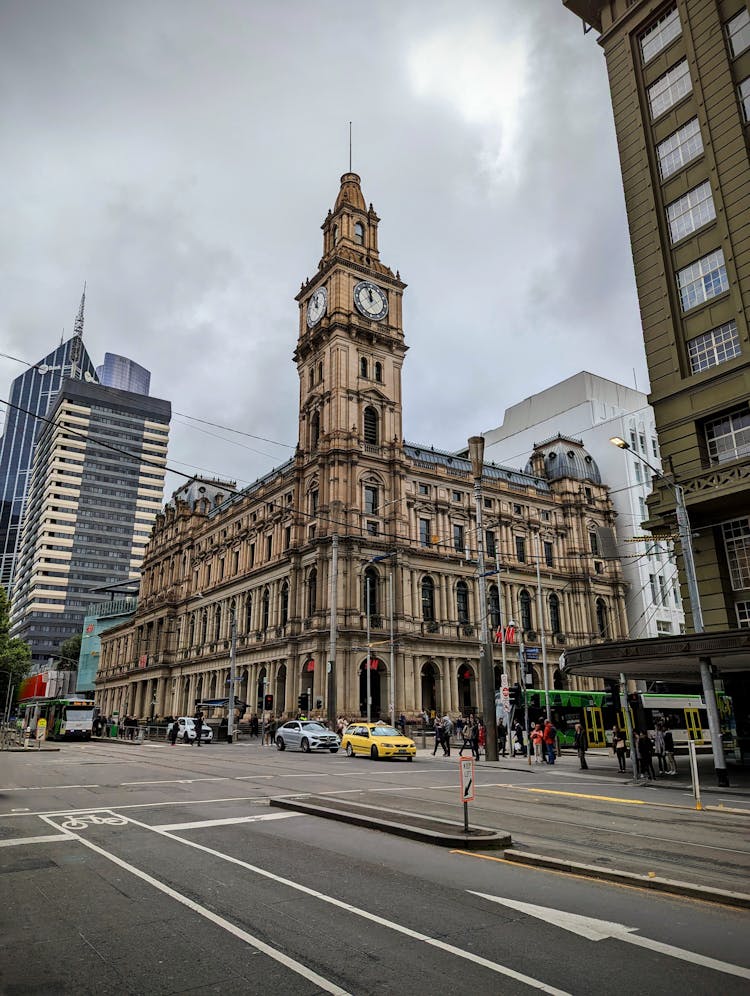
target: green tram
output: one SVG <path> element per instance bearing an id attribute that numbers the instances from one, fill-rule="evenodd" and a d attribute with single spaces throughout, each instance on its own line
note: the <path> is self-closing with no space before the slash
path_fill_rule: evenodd
<path id="1" fill-rule="evenodd" d="M 35 697 L 19 701 L 19 718 L 23 729 L 29 728 L 35 733 L 39 719 L 46 720 L 46 739 L 87 740 L 91 738 L 96 707 L 93 699 L 72 697 L 58 698 Z"/>
<path id="2" fill-rule="evenodd" d="M 615 725 L 622 730 L 627 730 L 619 698 L 606 691 L 573 691 L 549 690 L 550 713 L 562 746 L 573 746 L 575 724 L 580 723 L 585 728 L 590 747 L 603 747 L 611 745 L 611 731 Z M 656 723 L 661 720 L 672 732 L 676 747 L 685 746 L 690 738 L 699 746 L 710 743 L 706 708 L 701 694 L 645 693 L 640 692 L 628 694 L 628 706 L 633 730 L 645 730 L 653 735 Z M 723 738 L 729 740 L 737 738 L 731 698 L 723 693 L 716 693 Z M 527 689 L 530 722 L 546 719 L 545 690 Z M 516 716 L 523 708 L 523 704 L 516 709 Z"/>

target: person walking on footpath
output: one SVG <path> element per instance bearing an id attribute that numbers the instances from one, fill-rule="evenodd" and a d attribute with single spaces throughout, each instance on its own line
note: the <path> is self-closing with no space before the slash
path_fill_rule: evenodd
<path id="1" fill-rule="evenodd" d="M 483 741 L 484 724 L 475 720 L 472 725 L 472 736 L 471 740 L 472 748 L 472 753 L 477 762 L 480 758 L 480 747 Z"/>
<path id="2" fill-rule="evenodd" d="M 626 773 L 626 737 L 624 732 L 615 727 L 613 731 L 613 751 L 617 759 L 620 773 Z"/>
<path id="3" fill-rule="evenodd" d="M 179 725 L 177 721 L 174 719 L 169 730 L 168 738 L 171 745 L 174 746 L 176 743 L 178 735 Z"/>
<path id="4" fill-rule="evenodd" d="M 655 773 L 652 760 L 653 752 L 653 744 L 646 731 L 643 731 L 638 734 L 637 742 L 639 763 L 641 777 L 645 776 L 649 780 L 655 780 Z"/>
<path id="5" fill-rule="evenodd" d="M 449 757 L 450 755 L 450 739 L 453 732 L 453 724 L 447 712 L 442 719 L 442 734 L 443 732 L 442 743 L 444 756 Z"/>
<path id="6" fill-rule="evenodd" d="M 501 719 L 497 723 L 498 747 L 498 752 L 499 756 L 506 757 L 507 755 L 507 728 L 505 722 Z"/>
<path id="7" fill-rule="evenodd" d="M 665 775 L 667 770 L 665 753 L 664 724 L 660 721 L 655 724 L 654 747 L 654 751 L 656 755 L 658 763 L 658 774 L 661 776 Z"/>
<path id="8" fill-rule="evenodd" d="M 435 756 L 438 748 L 443 746 L 443 727 L 442 720 L 436 716 L 434 723 L 434 727 L 435 739 L 434 743 L 433 756 Z"/>
<path id="9" fill-rule="evenodd" d="M 540 723 L 536 723 L 530 734 L 530 741 L 532 745 L 534 754 L 534 764 L 543 764 L 543 729 Z"/>
<path id="10" fill-rule="evenodd" d="M 574 745 L 579 757 L 581 770 L 587 770 L 588 768 L 585 755 L 588 747 L 588 740 L 587 735 L 580 723 L 575 723 Z"/>
<path id="11" fill-rule="evenodd" d="M 464 723 L 462 731 L 462 743 L 459 752 L 459 756 L 463 756 L 463 750 L 468 747 L 473 756 L 473 734 L 474 724 L 471 718 L 467 718 Z"/>
<path id="12" fill-rule="evenodd" d="M 677 767 L 674 750 L 674 741 L 672 731 L 665 727 L 663 734 L 664 738 L 665 751 L 667 767 L 666 775 L 677 775 Z"/>
<path id="13" fill-rule="evenodd" d="M 519 719 L 516 721 L 513 727 L 513 735 L 512 756 L 515 757 L 518 753 L 521 757 L 526 755 L 526 749 L 524 741 L 523 727 Z"/>
<path id="14" fill-rule="evenodd" d="M 557 731 L 550 719 L 546 720 L 543 732 L 543 739 L 547 755 L 547 764 L 554 765 L 556 757 L 556 745 Z"/>
<path id="15" fill-rule="evenodd" d="M 194 743 L 197 747 L 201 746 L 201 741 L 203 725 L 203 713 L 199 711 L 195 713 L 194 722 L 194 726 L 196 735 Z"/>

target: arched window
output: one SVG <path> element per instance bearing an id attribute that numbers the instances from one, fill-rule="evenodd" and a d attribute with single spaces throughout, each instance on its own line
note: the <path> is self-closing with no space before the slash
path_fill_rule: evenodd
<path id="1" fill-rule="evenodd" d="M 245 600 L 245 632 L 249 633 L 252 626 L 252 614 L 253 602 L 252 593 L 247 593 Z"/>
<path id="2" fill-rule="evenodd" d="M 549 596 L 549 608 L 551 629 L 553 634 L 561 633 L 560 606 L 559 597 L 554 593 Z"/>
<path id="3" fill-rule="evenodd" d="M 422 581 L 421 587 L 422 607 L 422 612 L 423 620 L 428 621 L 435 621 L 435 589 L 433 580 L 429 576 L 425 576 Z"/>
<path id="4" fill-rule="evenodd" d="M 207 642 L 208 628 L 208 613 L 207 609 L 204 609 L 201 616 L 201 643 L 203 644 Z"/>
<path id="5" fill-rule="evenodd" d="M 313 615 L 316 610 L 317 604 L 317 572 L 316 568 L 312 568 L 308 576 L 308 615 Z"/>
<path id="6" fill-rule="evenodd" d="M 366 358 L 362 357 L 360 360 L 360 375 L 363 379 L 368 377 L 368 362 Z"/>
<path id="7" fill-rule="evenodd" d="M 318 365 L 318 383 L 322 382 L 323 378 L 323 364 L 321 361 Z"/>
<path id="8" fill-rule="evenodd" d="M 314 384 L 314 371 L 312 367 L 311 367 L 309 371 L 309 387 L 310 391 L 313 388 Z"/>
<path id="9" fill-rule="evenodd" d="M 262 629 L 265 630 L 268 628 L 270 620 L 270 591 L 267 587 L 264 591 L 262 598 Z"/>
<path id="10" fill-rule="evenodd" d="M 521 591 L 519 598 L 521 625 L 523 631 L 528 631 L 532 630 L 531 603 L 531 597 L 525 589 Z"/>
<path id="11" fill-rule="evenodd" d="M 360 245 L 364 245 L 364 227 L 361 222 L 356 222 L 354 226 L 354 241 Z"/>
<path id="12" fill-rule="evenodd" d="M 310 437 L 310 446 L 313 450 L 317 448 L 319 442 L 320 430 L 320 416 L 318 411 L 315 411 L 312 416 L 311 420 Z"/>
<path id="13" fill-rule="evenodd" d="M 284 581 L 281 588 L 280 615 L 280 624 L 284 627 L 288 621 L 289 597 L 289 585 L 287 581 Z"/>
<path id="14" fill-rule="evenodd" d="M 221 632 L 222 610 L 220 604 L 216 606 L 214 616 L 214 624 L 213 641 L 219 641 Z"/>
<path id="15" fill-rule="evenodd" d="M 599 598 L 596 601 L 596 624 L 599 637 L 606 639 L 609 635 L 608 630 L 608 610 L 606 604 L 603 599 Z"/>
<path id="16" fill-rule="evenodd" d="M 363 586 L 363 604 L 365 613 L 369 613 L 370 616 L 378 614 L 378 575 L 376 571 L 373 567 L 369 567 L 364 571 Z"/>
<path id="17" fill-rule="evenodd" d="M 382 384 L 382 365 L 380 362 L 376 362 L 374 367 L 374 371 L 375 381 Z"/>
<path id="18" fill-rule="evenodd" d="M 500 608 L 499 591 L 497 585 L 491 585 L 489 589 L 488 596 L 490 622 L 493 632 L 499 628 L 501 620 Z"/>
<path id="19" fill-rule="evenodd" d="M 333 224 L 333 244 L 336 245 L 339 240 L 339 229 L 337 224 Z"/>
<path id="20" fill-rule="evenodd" d="M 378 415 L 374 408 L 368 406 L 364 411 L 364 441 L 369 444 L 378 445 Z"/>
<path id="21" fill-rule="evenodd" d="M 191 614 L 190 616 L 188 634 L 188 648 L 192 648 L 194 644 L 195 640 L 195 614 Z"/>
<path id="22" fill-rule="evenodd" d="M 459 580 L 456 586 L 456 598 L 458 623 L 469 623 L 469 595 L 467 582 Z"/>

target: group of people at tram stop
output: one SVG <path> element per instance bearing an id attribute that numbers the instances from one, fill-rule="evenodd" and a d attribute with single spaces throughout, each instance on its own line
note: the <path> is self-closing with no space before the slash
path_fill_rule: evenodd
<path id="1" fill-rule="evenodd" d="M 654 755 L 657 759 L 659 777 L 676 775 L 678 770 L 675 755 L 674 740 L 672 732 L 663 721 L 658 721 L 655 726 L 653 740 L 646 730 L 636 731 L 634 735 L 635 741 L 635 751 L 636 771 L 638 778 L 654 781 L 657 777 L 653 761 Z M 625 732 L 614 726 L 612 733 L 612 749 L 617 758 L 620 773 L 626 773 L 627 740 Z"/>

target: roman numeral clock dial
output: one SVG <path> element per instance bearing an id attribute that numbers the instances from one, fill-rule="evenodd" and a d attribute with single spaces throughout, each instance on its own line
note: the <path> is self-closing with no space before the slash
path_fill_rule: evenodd
<path id="1" fill-rule="evenodd" d="M 374 321 L 380 320 L 388 314 L 388 302 L 386 292 L 369 281 L 360 281 L 355 285 L 353 294 L 355 306 L 364 317 Z"/>
<path id="2" fill-rule="evenodd" d="M 325 287 L 320 287 L 314 293 L 308 302 L 306 319 L 308 328 L 312 328 L 318 323 L 325 313 L 327 308 L 327 292 Z"/>

